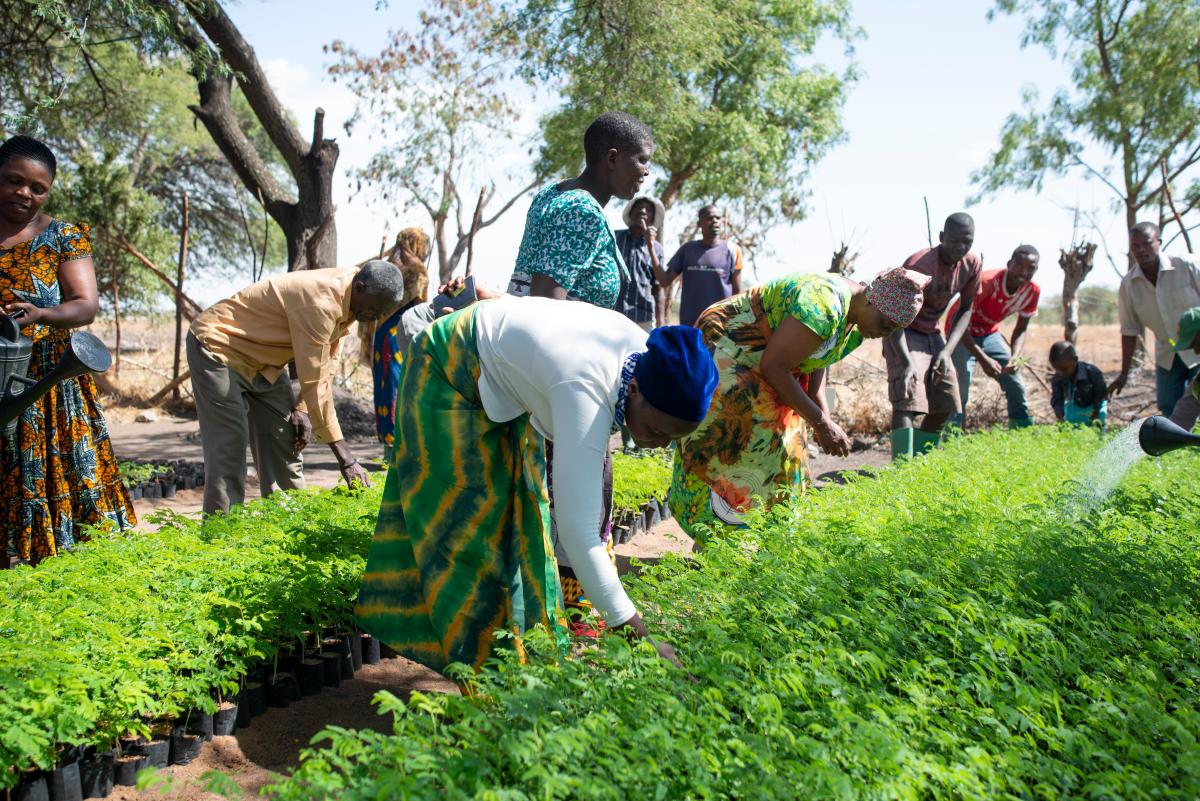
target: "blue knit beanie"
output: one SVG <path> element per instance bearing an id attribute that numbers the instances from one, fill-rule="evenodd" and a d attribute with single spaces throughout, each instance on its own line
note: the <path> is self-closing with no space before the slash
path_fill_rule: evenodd
<path id="1" fill-rule="evenodd" d="M 647 341 L 647 351 L 637 361 L 634 374 L 642 393 L 650 404 L 657 409 L 677 418 L 694 422 L 703 421 L 718 383 L 717 369 L 699 330 L 688 326 L 673 325 L 656 328 L 651 332 Z"/>

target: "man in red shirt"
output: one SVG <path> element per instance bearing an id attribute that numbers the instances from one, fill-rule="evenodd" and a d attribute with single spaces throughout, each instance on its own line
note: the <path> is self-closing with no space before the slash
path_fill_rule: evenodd
<path id="1" fill-rule="evenodd" d="M 974 302 L 967 333 L 953 353 L 963 412 L 951 418 L 951 422 L 962 425 L 968 403 L 972 374 L 977 363 L 989 377 L 997 380 L 1005 393 L 1010 428 L 1032 425 L 1018 362 L 1029 322 L 1037 313 L 1041 288 L 1032 280 L 1039 266 L 1040 255 L 1033 245 L 1022 244 L 1016 248 L 1004 269 L 986 271 L 981 274 L 979 290 Z M 999 329 L 1002 322 L 1013 314 L 1018 315 L 1011 337 L 1011 347 Z M 948 335 L 957 310 L 957 303 L 947 315 L 946 330 Z"/>
<path id="2" fill-rule="evenodd" d="M 933 277 L 924 290 L 924 304 L 913 323 L 884 340 L 883 349 L 889 379 L 889 397 L 892 407 L 892 458 L 923 453 L 940 443 L 942 425 L 953 414 L 962 412 L 955 369 L 951 356 L 966 331 L 979 285 L 982 263 L 980 257 L 969 251 L 974 239 L 974 220 L 966 213 L 956 213 L 947 218 L 939 235 L 939 246 L 919 251 L 908 258 L 902 267 Z M 945 340 L 938 328 L 938 321 L 956 295 L 961 298 L 961 304 Z M 917 417 L 921 417 L 919 430 L 915 425 Z"/>

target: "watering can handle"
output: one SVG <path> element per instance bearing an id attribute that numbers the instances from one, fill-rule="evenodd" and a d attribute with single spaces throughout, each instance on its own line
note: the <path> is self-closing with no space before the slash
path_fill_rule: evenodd
<path id="1" fill-rule="evenodd" d="M 15 397 L 21 393 L 12 393 L 12 386 L 14 381 L 27 387 L 35 385 L 38 381 L 25 376 L 15 375 L 10 375 L 7 383 L 3 388 L 3 393 L 0 393 L 0 398 Z"/>

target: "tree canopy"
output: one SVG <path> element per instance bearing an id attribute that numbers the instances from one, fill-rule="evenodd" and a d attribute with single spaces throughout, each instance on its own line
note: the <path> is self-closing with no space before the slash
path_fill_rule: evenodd
<path id="1" fill-rule="evenodd" d="M 473 232 L 495 223 L 533 184 L 527 168 L 516 177 L 522 188 L 503 198 L 496 198 L 498 174 L 486 175 L 496 143 L 509 140 L 521 113 L 511 90 L 517 51 L 512 41 L 495 26 L 499 10 L 491 0 L 432 0 L 420 14 L 418 29 L 393 31 L 380 54 L 366 55 L 338 40 L 325 48 L 339 59 L 328 71 L 351 89 L 359 100 L 354 117 L 345 124 L 347 132 L 365 129 L 369 138 L 381 140 L 381 147 L 355 177 L 360 190 L 365 186 L 379 190 L 383 200 L 419 206 L 429 215 L 436 244 L 440 279 L 447 281 L 466 251 Z"/>
<path id="2" fill-rule="evenodd" d="M 765 3 L 758 0 L 682 0 L 665 4 L 654 0 L 529 0 L 512 9 L 508 24 L 524 43 L 522 73 L 534 83 L 551 82 L 561 87 L 561 104 L 543 120 L 544 139 L 539 170 L 548 174 L 572 174 L 582 166 L 582 134 L 588 123 L 602 111 L 617 109 L 632 113 L 652 127 L 656 143 L 654 160 L 666 173 L 655 189 L 665 203 L 732 203 L 747 245 L 753 241 L 751 230 L 804 217 L 808 170 L 844 137 L 840 111 L 858 73 L 852 64 L 837 72 L 816 62 L 812 55 L 822 36 L 833 35 L 849 46 L 859 33 L 851 22 L 849 3 L 842 0 L 803 0 Z"/>
<path id="3" fill-rule="evenodd" d="M 130 252 L 130 246 L 152 263 L 172 265 L 178 247 L 180 203 L 185 192 L 191 199 L 191 271 L 231 276 L 241 264 L 283 263 L 282 241 L 276 226 L 268 225 L 258 201 L 247 194 L 207 133 L 197 127 L 188 106 L 197 93 L 191 58 L 169 52 L 163 41 L 136 33 L 137 20 L 112 14 L 128 12 L 131 4 L 82 4 L 67 16 L 23 16 L 20 54 L 0 68 L 7 90 L 1 100 L 0 137 L 19 132 L 37 136 L 49 144 L 60 160 L 60 172 L 47 210 L 55 215 L 92 225 L 100 293 L 111 305 L 119 293 L 122 303 L 148 306 L 171 289 Z M 0 16 L 17 20 L 16 6 L 27 3 L 0 1 Z M 243 98 L 237 98 L 238 114 L 250 123 L 254 120 Z"/>
<path id="4" fill-rule="evenodd" d="M 1007 188 L 1041 191 L 1046 177 L 1081 171 L 1111 190 L 1115 205 L 1123 210 L 1127 228 L 1146 215 L 1164 228 L 1174 217 L 1166 190 L 1170 190 L 1184 227 L 1193 227 L 1200 202 L 1200 5 L 1193 0 L 1050 0 L 998 0 L 992 13 L 1023 15 L 1027 21 L 1021 46 L 1037 45 L 1064 60 L 1072 66 L 1072 88 L 1059 88 L 1044 106 L 1033 88 L 1024 90 L 1024 110 L 1009 116 L 1002 127 L 999 147 L 972 177 L 982 197 Z"/>

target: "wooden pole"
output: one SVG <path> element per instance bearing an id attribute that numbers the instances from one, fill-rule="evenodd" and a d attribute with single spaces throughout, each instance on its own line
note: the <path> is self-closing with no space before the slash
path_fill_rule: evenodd
<path id="1" fill-rule="evenodd" d="M 1188 230 L 1175 205 L 1170 188 L 1168 174 L 1165 160 L 1160 160 L 1160 165 L 1163 181 L 1163 188 L 1166 200 L 1175 220 L 1179 227 L 1183 237 L 1188 253 L 1194 253 Z"/>
<path id="2" fill-rule="evenodd" d="M 927 236 L 928 246 L 932 249 L 932 232 L 931 221 L 927 196 L 923 196 L 924 207 L 927 225 Z"/>
<path id="3" fill-rule="evenodd" d="M 114 379 L 119 377 L 121 357 L 121 329 L 119 283 L 119 272 L 114 265 L 113 271 L 112 288 L 114 321 L 115 335 L 113 369 Z"/>
<path id="4" fill-rule="evenodd" d="M 176 287 L 176 312 L 175 341 L 172 380 L 174 386 L 171 392 L 172 400 L 176 402 L 180 400 L 179 386 L 181 371 L 181 358 L 183 338 L 183 288 L 188 250 L 189 222 L 189 195 L 185 192 L 182 199 L 182 219 Z"/>
<path id="5" fill-rule="evenodd" d="M 467 250 L 467 259 L 465 271 L 466 276 L 472 275 L 473 252 L 473 239 L 480 225 L 483 205 L 485 198 L 486 186 L 481 188 L 478 200 L 473 215 L 471 227 L 468 235 Z"/>

